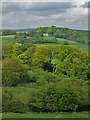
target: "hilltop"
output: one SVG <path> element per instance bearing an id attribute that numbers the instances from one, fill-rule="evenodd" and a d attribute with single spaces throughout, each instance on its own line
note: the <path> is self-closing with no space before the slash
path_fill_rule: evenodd
<path id="1" fill-rule="evenodd" d="M 52 27 L 41 27 L 37 28 L 33 29 L 35 28 L 25 29 L 10 30 L 3 30 L 1 31 L 3 36 L 5 35 L 9 35 L 22 36 L 23 33 L 26 33 L 25 37 L 31 38 L 31 37 L 35 39 L 37 38 L 42 39 L 42 37 L 46 37 L 46 36 L 48 37 L 61 38 L 74 41 L 76 42 L 85 43 L 90 43 L 89 39 L 87 38 L 90 36 L 89 32 L 90 34 L 90 31 L 84 30 L 78 30 L 67 28 L 58 27 L 54 26 L 50 26 Z"/>

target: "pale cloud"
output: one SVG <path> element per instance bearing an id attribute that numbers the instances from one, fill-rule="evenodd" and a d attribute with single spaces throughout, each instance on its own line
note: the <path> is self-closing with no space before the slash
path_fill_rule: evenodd
<path id="1" fill-rule="evenodd" d="M 81 17 L 85 16 L 83 17 L 88 17 L 88 8 L 76 7 L 74 8 L 69 8 L 71 9 L 67 10 L 67 14 L 69 14 L 71 18 L 71 15 L 74 19 L 75 18 L 79 17 L 77 18 Z"/>
<path id="2" fill-rule="evenodd" d="M 83 4 L 84 2 L 88 2 L 90 0 L 0 0 L 3 2 L 75 2 L 78 6 L 78 2 L 80 5 Z"/>
<path id="3" fill-rule="evenodd" d="M 79 7 L 80 6 L 89 0 L 74 0 L 75 4 Z"/>
<path id="4" fill-rule="evenodd" d="M 85 0 L 71 0 L 74 2 L 60 2 L 63 0 L 59 0 L 59 2 L 30 2 L 25 2 L 28 0 L 26 0 L 22 2 L 9 2 L 5 2 L 5 0 L 3 0 L 2 6 L 3 8 L 2 17 L 3 21 L 2 24 L 3 28 L 28 28 L 32 27 L 49 26 L 54 25 L 58 26 L 67 27 L 78 29 L 87 29 L 88 17 L 88 8 L 86 8 L 82 7 L 82 4 L 87 1 Z M 65 0 L 67 1 L 69 0 Z"/>

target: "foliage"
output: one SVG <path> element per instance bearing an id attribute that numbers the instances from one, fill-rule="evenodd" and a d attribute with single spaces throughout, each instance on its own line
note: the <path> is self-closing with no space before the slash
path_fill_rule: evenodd
<path id="1" fill-rule="evenodd" d="M 4 60 L 2 66 L 3 66 L 2 71 L 3 69 L 2 78 L 2 84 L 5 86 L 15 86 L 19 84 L 19 83 L 23 83 L 27 81 L 29 78 L 28 77 L 27 70 L 28 70 L 26 66 L 21 64 L 19 60 L 17 58 L 13 57 L 12 58 L 8 58 Z"/>
<path id="2" fill-rule="evenodd" d="M 28 33 L 28 36 L 33 37 L 37 37 L 38 36 L 43 37 L 44 34 L 48 34 L 50 37 L 61 38 L 62 38 L 75 41 L 82 43 L 90 43 L 89 39 L 88 41 L 89 33 L 90 31 L 86 31 L 82 30 L 84 31 L 80 30 L 76 30 L 68 28 L 56 27 L 57 26 L 52 26 L 50 27 L 43 27 L 37 28 Z"/>
<path id="3" fill-rule="evenodd" d="M 26 108 L 25 103 L 24 103 L 19 99 L 17 97 L 17 99 L 13 97 L 13 96 L 12 92 L 8 89 L 4 89 L 3 91 L 2 98 L 3 99 L 2 102 L 2 111 L 5 112 L 11 112 L 18 113 L 22 113 L 26 111 Z"/>
<path id="4" fill-rule="evenodd" d="M 78 32 L 75 30 L 70 29 L 66 28 L 61 28 L 53 26 L 51 27 L 41 27 L 36 29 L 32 31 L 29 35 L 30 35 L 31 37 L 33 32 L 33 36 L 38 36 L 36 35 L 41 36 L 43 36 L 44 33 L 49 34 L 49 36 L 60 38 L 74 39 L 76 39 L 78 36 Z"/>
<path id="5" fill-rule="evenodd" d="M 27 44 L 22 44 L 20 47 L 20 48 L 23 52 L 27 50 L 28 48 L 33 47 L 34 47 L 34 45 L 29 43 L 25 43 Z"/>
<path id="6" fill-rule="evenodd" d="M 60 81 L 57 83 L 56 84 L 52 83 L 48 84 L 44 84 L 44 85 L 38 88 L 37 93 L 36 91 L 33 95 L 32 93 L 32 97 L 30 97 L 29 104 L 30 110 L 32 110 L 34 112 L 56 112 L 65 111 L 63 112 L 72 111 L 76 111 L 78 108 L 80 103 L 81 103 L 80 99 L 84 98 L 83 99 L 85 103 L 87 96 L 83 98 L 83 96 L 82 94 L 81 96 L 81 93 L 86 94 L 85 90 L 82 90 L 81 84 L 83 83 L 81 81 L 80 83 L 77 79 L 76 81 L 71 78 L 70 79 L 72 80 L 67 80 L 67 79 Z M 84 108 L 83 104 L 82 107 Z"/>
<path id="7" fill-rule="evenodd" d="M 84 53 L 75 47 L 73 46 L 58 46 L 52 45 L 54 46 L 45 45 L 47 46 L 38 46 L 36 47 L 32 57 L 28 60 L 32 61 L 30 62 L 30 66 L 37 66 L 44 69 L 45 70 L 49 72 L 55 72 L 55 74 L 60 75 L 58 74 L 63 74 L 69 76 L 73 76 L 71 75 L 78 76 L 78 78 L 88 79 L 87 78 L 88 64 L 89 60 L 88 62 L 88 56 Z"/>
<path id="8" fill-rule="evenodd" d="M 16 42 L 19 43 L 24 44 L 26 39 L 26 33 L 25 32 L 23 33 L 17 33 L 15 36 Z"/>
<path id="9" fill-rule="evenodd" d="M 6 112 L 8 111 L 11 112 L 63 112 L 82 111 L 87 110 L 90 105 L 88 102 L 88 87 L 90 84 L 89 80 L 90 78 L 90 72 L 89 68 L 90 64 L 89 58 L 87 54 L 78 48 L 74 46 L 77 42 L 74 41 L 82 42 L 81 37 L 80 37 L 82 33 L 81 31 L 73 30 L 66 28 L 61 28 L 53 26 L 51 27 L 41 27 L 31 31 L 30 33 L 17 33 L 13 36 L 17 43 L 14 44 L 10 43 L 3 43 L 2 46 L 2 78 L 3 88 L 7 88 L 3 93 L 3 111 Z M 83 34 L 82 39 L 88 33 L 84 31 Z M 58 45 L 55 43 L 59 43 L 62 42 L 62 45 Z M 40 45 L 34 45 L 31 43 L 38 44 Z M 47 44 L 45 45 L 41 45 L 42 43 Z M 69 45 L 71 44 L 71 41 L 74 45 Z M 81 43 L 77 45 L 80 47 Z M 3 36 L 3 38 L 6 37 L 7 39 L 7 36 Z M 29 105 L 29 109 L 27 108 Z M 69 40 L 73 40 L 73 43 L 72 41 Z"/>
<path id="10" fill-rule="evenodd" d="M 2 44 L 2 57 L 3 59 L 7 57 L 8 57 L 9 51 L 11 48 L 12 44 L 10 43 L 6 43 Z"/>
<path id="11" fill-rule="evenodd" d="M 10 109 L 10 102 L 13 97 L 13 94 L 9 91 L 10 90 L 4 89 L 2 93 L 3 93 L 2 96 L 2 111 L 5 112 L 6 112 L 10 111 L 11 107 Z"/>
<path id="12" fill-rule="evenodd" d="M 26 42 L 29 43 L 37 44 L 50 43 L 57 43 L 57 39 L 54 37 L 47 37 L 49 36 L 45 37 L 35 36 L 37 37 L 27 38 Z"/>
<path id="13" fill-rule="evenodd" d="M 53 45 L 35 46 L 33 48 L 31 44 L 20 45 L 16 44 L 9 44 L 5 46 L 7 47 L 3 47 L 3 59 L 6 59 L 2 61 L 5 65 L 3 70 L 6 71 L 7 71 L 8 67 L 10 70 L 12 68 L 13 70 L 13 72 L 15 68 L 18 72 L 18 70 L 20 70 L 20 66 L 22 66 L 23 66 L 23 68 L 24 70 L 24 68 L 23 64 L 27 64 L 28 67 L 31 67 L 31 69 L 29 72 L 25 67 L 25 70 L 27 70 L 27 74 L 29 75 L 29 78 L 27 81 L 32 81 L 33 76 L 34 78 L 36 79 L 33 81 L 37 81 L 37 78 L 35 77 L 34 76 L 38 76 L 35 74 L 39 74 L 38 71 L 32 70 L 37 68 L 34 67 L 40 68 L 45 71 L 47 71 L 48 72 L 44 74 L 43 74 L 45 79 L 47 78 L 44 76 L 50 76 L 50 73 L 48 73 L 49 72 L 53 73 L 51 76 L 54 74 L 57 76 L 63 75 L 68 77 L 72 76 L 76 76 L 80 79 L 81 78 L 85 80 L 89 79 L 88 78 L 87 74 L 89 74 L 88 67 L 88 56 L 84 53 L 75 47 L 73 46 L 65 46 Z M 14 61 L 14 56 L 18 57 L 16 61 L 16 57 Z M 16 64 L 16 69 L 14 66 L 14 64 Z M 7 70 L 5 67 L 6 64 Z M 13 78 L 13 73 L 12 76 L 11 74 L 12 78 Z M 30 77 L 31 75 L 32 77 L 31 79 Z M 19 65 L 19 69 L 18 66 L 17 65 Z M 16 78 L 18 76 L 17 74 Z M 12 58 L 13 56 L 13 60 Z M 10 66 L 11 68 L 9 68 Z M 52 81 L 54 81 L 53 79 Z M 10 61 L 11 60 L 13 61 Z M 10 64 L 11 63 L 13 64 Z M 41 74 L 40 75 L 41 77 Z"/>
<path id="14" fill-rule="evenodd" d="M 16 34 L 16 31 L 12 30 L 2 30 L 2 36 L 7 35 L 12 35 Z"/>
<path id="15" fill-rule="evenodd" d="M 64 41 L 64 45 L 69 45 L 69 43 L 66 39 L 66 41 Z"/>

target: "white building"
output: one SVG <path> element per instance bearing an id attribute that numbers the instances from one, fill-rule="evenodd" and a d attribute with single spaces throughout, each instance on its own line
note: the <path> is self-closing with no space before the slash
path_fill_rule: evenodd
<path id="1" fill-rule="evenodd" d="M 47 33 L 43 33 L 43 36 L 49 36 L 49 34 Z"/>

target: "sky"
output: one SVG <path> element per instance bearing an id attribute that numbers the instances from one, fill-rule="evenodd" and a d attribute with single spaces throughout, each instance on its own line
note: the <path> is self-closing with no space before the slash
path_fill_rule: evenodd
<path id="1" fill-rule="evenodd" d="M 39 0 L 19 0 L 19 3 L 18 0 L 2 0 L 0 4 L 0 9 L 2 6 L 2 15 L 0 12 L 0 18 L 2 18 L 0 22 L 1 24 L 2 22 L 2 28 L 5 29 L 21 29 L 34 28 L 46 26 L 53 26 L 64 27 L 76 29 L 82 29 L 87 30 L 88 28 L 88 9 L 87 3 L 89 0 L 54 0 L 56 1 L 48 0 L 42 0 L 42 2 Z"/>

